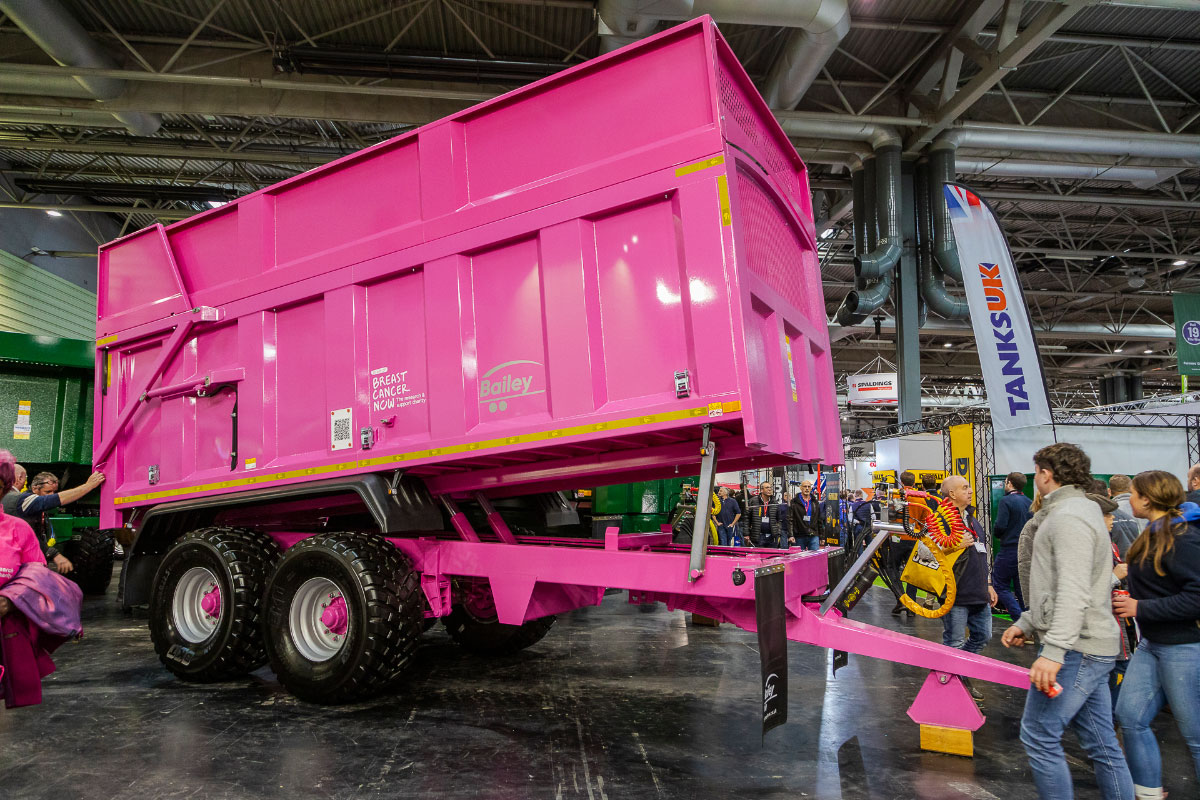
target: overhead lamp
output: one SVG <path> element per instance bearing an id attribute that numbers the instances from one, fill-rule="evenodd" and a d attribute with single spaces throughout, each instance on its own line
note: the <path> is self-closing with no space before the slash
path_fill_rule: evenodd
<path id="1" fill-rule="evenodd" d="M 835 234 L 835 230 L 832 228 L 828 228 L 821 233 L 821 239 L 828 239 L 833 238 Z"/>
<path id="2" fill-rule="evenodd" d="M 953 347 L 953 343 L 951 342 L 945 342 L 943 345 L 944 348 L 951 348 Z"/>
<path id="3" fill-rule="evenodd" d="M 1114 354 L 1119 354 L 1123 352 L 1123 348 L 1115 348 L 1113 351 Z"/>
<path id="4" fill-rule="evenodd" d="M 62 217 L 62 212 L 55 209 L 49 209 L 45 211 L 49 215 L 53 217 Z"/>
<path id="5" fill-rule="evenodd" d="M 1143 350 L 1143 354 L 1151 354 L 1154 352 L 1153 350 L 1148 348 L 1148 349 Z"/>
<path id="6" fill-rule="evenodd" d="M 1187 260 L 1180 259 L 1174 261 L 1172 265 L 1178 267 L 1187 265 Z"/>

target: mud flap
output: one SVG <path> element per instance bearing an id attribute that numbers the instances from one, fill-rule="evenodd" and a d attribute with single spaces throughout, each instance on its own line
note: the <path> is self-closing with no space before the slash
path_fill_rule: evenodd
<path id="1" fill-rule="evenodd" d="M 762 735 L 786 722 L 788 699 L 788 671 L 784 570 L 782 564 L 755 569 L 755 591 L 756 613 L 761 669 L 763 707 L 762 712 Z"/>

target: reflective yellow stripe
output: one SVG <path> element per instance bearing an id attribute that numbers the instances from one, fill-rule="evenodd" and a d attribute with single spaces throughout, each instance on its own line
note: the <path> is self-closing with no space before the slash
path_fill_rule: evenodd
<path id="1" fill-rule="evenodd" d="M 599 432 L 618 430 L 684 419 L 709 416 L 713 404 L 701 407 L 545 431 L 378 457 L 271 474 L 258 474 L 207 484 L 115 498 L 113 503 L 120 505 L 163 499 L 191 494 L 262 484 L 302 477 L 313 477 L 341 471 L 383 466 L 410 461 L 449 456 L 459 454 Z M 723 413 L 733 413 L 741 410 L 740 401 L 730 401 L 719 404 Z"/>
<path id="2" fill-rule="evenodd" d="M 718 190 L 721 213 L 722 226 L 730 226 L 732 221 L 730 206 L 730 202 L 726 175 L 723 174 L 717 177 Z"/>
<path id="3" fill-rule="evenodd" d="M 675 172 L 675 177 L 680 177 L 700 171 L 714 166 L 718 166 L 724 164 L 724 159 L 723 155 L 718 155 L 702 161 L 697 162 L 677 168 Z"/>
<path id="4" fill-rule="evenodd" d="M 102 346 L 116 342 L 118 338 L 118 335 L 112 335 L 96 340 L 96 346 Z"/>

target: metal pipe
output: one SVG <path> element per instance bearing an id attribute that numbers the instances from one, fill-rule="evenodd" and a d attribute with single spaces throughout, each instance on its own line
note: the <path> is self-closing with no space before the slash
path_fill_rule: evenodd
<path id="1" fill-rule="evenodd" d="M 890 118 L 880 118 L 887 121 L 879 121 L 875 118 L 867 117 L 858 117 L 838 119 L 840 115 L 824 114 L 777 113 L 776 117 L 786 134 L 791 137 L 821 139 L 840 139 L 866 142 L 874 149 L 895 144 L 900 144 L 902 140 L 896 126 L 890 123 Z"/>
<path id="2" fill-rule="evenodd" d="M 1146 323 L 1111 327 L 1098 323 L 1059 322 L 1048 325 L 1036 325 L 1035 331 L 1038 335 L 1059 339 L 1091 340 L 1100 337 L 1125 339 L 1131 341 L 1175 341 L 1175 326 Z M 974 333 L 970 324 L 964 321 L 931 319 L 926 326 L 926 332 L 938 332 L 950 336 L 974 337 Z M 881 323 L 881 330 L 895 330 L 895 318 L 887 317 Z M 855 322 L 852 326 L 872 331 L 874 326 Z M 831 327 L 831 334 L 839 330 L 835 327 Z"/>
<path id="3" fill-rule="evenodd" d="M 1023 176 L 1089 180 L 1093 179 L 1128 182 L 1140 188 L 1149 188 L 1187 169 L 1191 165 L 1168 166 L 1144 166 L 1091 164 L 1075 162 L 1010 159 L 1006 158 L 964 157 L 960 155 L 955 160 L 955 171 L 960 174 L 975 174 L 987 176 Z"/>
<path id="4" fill-rule="evenodd" d="M 793 109 L 820 73 L 822 68 L 850 29 L 850 16 L 847 0 L 599 0 L 596 7 L 602 51 L 607 52 L 651 34 L 662 20 L 679 21 L 707 15 L 722 23 L 795 28 L 768 76 L 763 95 L 772 108 Z"/>
<path id="5" fill-rule="evenodd" d="M 820 74 L 823 68 L 849 31 L 850 15 L 846 0 L 822 0 L 812 10 L 812 18 L 794 31 L 770 70 L 763 91 L 764 98 L 772 109 L 794 109 Z"/>
<path id="6" fill-rule="evenodd" d="M 929 162 L 930 171 L 929 184 L 933 229 L 933 247 L 931 254 L 942 273 L 957 281 L 962 282 L 962 269 L 960 265 L 949 214 L 949 208 L 944 198 L 944 184 L 955 181 L 955 149 L 937 143 L 930 149 Z"/>
<path id="7" fill-rule="evenodd" d="M 1200 135 L 1138 132 L 1115 130 L 1009 125 L 976 122 L 958 122 L 949 130 L 940 135 L 937 140 L 953 147 L 972 147 L 1006 151 L 1021 150 L 1038 152 L 1077 153 L 1124 156 L 1200 160 Z"/>
<path id="8" fill-rule="evenodd" d="M 897 145 L 887 145 L 876 150 L 877 179 L 874 189 L 877 212 L 879 236 L 877 244 L 866 254 L 855 254 L 856 275 L 864 279 L 877 279 L 890 272 L 895 268 L 901 254 L 900 209 L 900 171 L 901 148 Z"/>
<path id="9" fill-rule="evenodd" d="M 0 10 L 46 53 L 59 64 L 67 66 L 106 69 L 117 68 L 117 63 L 93 41 L 85 30 L 57 0 L 0 0 Z M 120 96 L 127 87 L 123 81 L 109 77 L 76 75 L 75 80 L 97 100 L 111 100 Z M 115 112 L 114 116 L 128 127 L 131 132 L 141 135 L 152 135 L 161 125 L 161 115 L 136 112 Z"/>
<path id="10" fill-rule="evenodd" d="M 965 299 L 951 295 L 946 289 L 943 271 L 934 258 L 934 248 L 935 240 L 931 204 L 941 200 L 940 187 L 936 195 L 930 180 L 930 165 L 926 162 L 918 164 L 914 177 L 918 234 L 918 260 L 921 297 L 930 309 L 942 317 L 950 319 L 966 319 L 969 315 L 969 306 Z"/>
<path id="11" fill-rule="evenodd" d="M 989 189 L 981 194 L 990 200 L 1003 200 L 1036 202 L 1082 204 L 1108 206 L 1140 206 L 1189 210 L 1200 210 L 1200 201 L 1175 199 L 1167 197 L 1142 197 L 1122 195 L 1090 194 L 1057 194 L 1049 192 L 1029 192 Z"/>
<path id="12" fill-rule="evenodd" d="M 852 168 L 851 173 L 852 199 L 852 216 L 854 247 L 854 253 L 864 253 L 868 252 L 865 218 L 865 166 L 861 164 L 856 168 Z"/>

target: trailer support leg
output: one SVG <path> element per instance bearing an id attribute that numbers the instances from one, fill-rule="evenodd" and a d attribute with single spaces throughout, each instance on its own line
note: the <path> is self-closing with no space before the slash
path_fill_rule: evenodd
<path id="1" fill-rule="evenodd" d="M 909 717 L 920 725 L 920 745 L 923 750 L 973 757 L 973 732 L 983 725 L 985 718 L 973 701 L 959 676 L 932 669 L 908 712 Z"/>
<path id="2" fill-rule="evenodd" d="M 702 456 L 696 510 L 694 520 L 689 567 L 689 582 L 695 582 L 703 576 L 709 535 L 709 526 L 712 510 L 712 496 L 716 481 L 717 451 L 716 442 L 710 440 L 711 427 L 706 424 L 703 428 L 703 435 L 701 451 Z"/>

